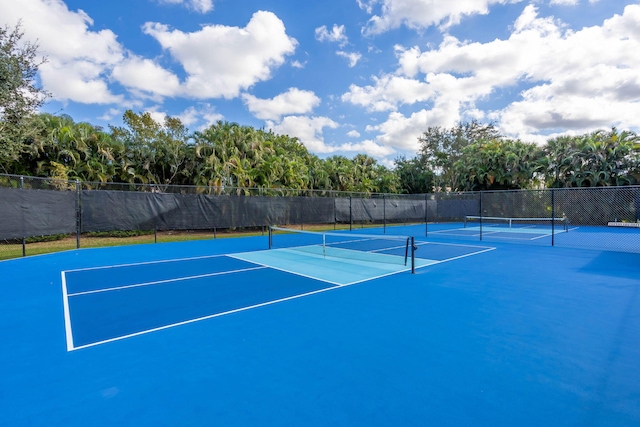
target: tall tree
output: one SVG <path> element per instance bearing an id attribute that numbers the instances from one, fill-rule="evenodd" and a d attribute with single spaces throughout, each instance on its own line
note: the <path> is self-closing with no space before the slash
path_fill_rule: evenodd
<path id="1" fill-rule="evenodd" d="M 547 185 L 551 187 L 586 187 L 620 185 L 628 185 L 640 182 L 640 138 L 635 133 L 626 131 L 620 132 L 615 128 L 610 131 L 598 131 L 578 136 L 562 136 L 549 140 L 544 148 L 546 155 L 542 162 L 545 170 Z"/>
<path id="2" fill-rule="evenodd" d="M 495 139 L 474 143 L 464 148 L 460 157 L 454 166 L 458 186 L 454 190 L 474 191 L 479 190 L 500 190 L 532 188 L 536 183 L 536 178 L 541 169 L 539 160 L 542 155 L 542 150 L 534 144 L 511 140 Z"/>
<path id="3" fill-rule="evenodd" d="M 458 188 L 457 175 L 454 170 L 454 166 L 461 157 L 464 148 L 476 142 L 498 139 L 500 135 L 494 124 L 483 124 L 474 120 L 466 123 L 460 123 L 456 126 L 449 129 L 438 127 L 429 127 L 419 138 L 420 147 L 419 154 L 420 161 L 429 169 L 434 172 L 434 184 L 437 190 L 442 191 Z"/>
<path id="4" fill-rule="evenodd" d="M 163 123 L 157 123 L 148 112 L 137 114 L 128 109 L 123 116 L 125 127 L 111 127 L 111 136 L 125 147 L 125 158 L 120 159 L 121 167 L 134 168 L 136 172 L 128 175 L 133 178 L 140 175 L 140 181 L 163 185 L 178 184 L 184 184 L 189 182 L 192 172 L 186 169 L 186 165 L 190 164 L 189 159 L 193 157 L 189 152 L 192 148 L 189 143 L 189 136 L 188 131 L 179 119 L 166 116 Z"/>
<path id="5" fill-rule="evenodd" d="M 36 76 L 38 68 L 46 60 L 37 58 L 37 44 L 22 40 L 24 35 L 21 29 L 20 22 L 14 28 L 4 27 L 0 28 L 0 171 L 8 172 L 11 164 L 19 159 L 25 140 L 31 138 L 39 132 L 38 122 L 35 116 L 35 112 L 46 100 L 48 93 L 36 85 Z"/>
<path id="6" fill-rule="evenodd" d="M 434 185 L 434 174 L 418 156 L 407 160 L 404 155 L 395 159 L 395 172 L 399 179 L 401 192 L 412 194 L 422 194 L 432 192 Z"/>
<path id="7" fill-rule="evenodd" d="M 570 136 L 561 136 L 548 140 L 544 148 L 544 156 L 541 160 L 541 165 L 546 178 L 546 185 L 551 188 L 557 188 L 566 186 L 572 179 L 574 172 L 574 158 L 578 153 L 575 143 L 575 138 Z"/>

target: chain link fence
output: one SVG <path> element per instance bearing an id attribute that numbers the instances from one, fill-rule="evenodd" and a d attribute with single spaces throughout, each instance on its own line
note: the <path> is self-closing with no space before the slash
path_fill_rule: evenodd
<path id="1" fill-rule="evenodd" d="M 90 183 L 8 175 L 0 175 L 0 259 L 82 247 L 190 239 L 214 238 L 240 232 L 262 234 L 268 225 L 292 226 L 309 229 L 383 227 L 414 223 L 417 237 L 424 232 L 428 238 L 507 242 L 631 252 L 640 252 L 640 186 L 419 194 L 421 195 L 373 194 L 309 190 L 222 187 L 172 186 L 108 183 Z"/>
<path id="2" fill-rule="evenodd" d="M 0 209 L 5 219 L 0 225 L 0 259 L 46 252 L 107 244 L 148 243 L 170 240 L 213 238 L 239 234 L 262 234 L 269 225 L 291 226 L 322 229 L 363 227 L 372 225 L 413 221 L 422 221 L 424 208 L 423 197 L 416 201 L 411 196 L 354 193 L 335 191 L 262 188 L 210 187 L 81 182 L 7 175 L 0 175 Z"/>
<path id="3" fill-rule="evenodd" d="M 640 253 L 640 187 L 635 186 L 619 187 L 571 188 L 533 190 L 495 191 L 468 193 L 439 193 L 428 196 L 427 209 L 429 220 L 427 224 L 427 236 L 436 239 L 440 238 L 506 242 Z"/>
<path id="4" fill-rule="evenodd" d="M 560 189 L 554 191 L 555 209 L 567 218 L 569 222 L 569 232 L 559 235 L 556 241 L 559 246 L 590 248 L 605 250 L 631 252 L 640 252 L 640 186 L 630 186 L 626 187 L 610 187 L 588 188 Z"/>

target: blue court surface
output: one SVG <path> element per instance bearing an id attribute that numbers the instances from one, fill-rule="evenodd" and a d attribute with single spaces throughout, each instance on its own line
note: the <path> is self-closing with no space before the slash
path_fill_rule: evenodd
<path id="1" fill-rule="evenodd" d="M 425 238 L 423 227 L 387 227 L 387 233 L 415 236 L 415 275 L 403 245 L 379 246 L 360 258 L 352 248 L 316 245 L 268 249 L 267 236 L 79 250 L 0 262 L 0 379 L 0 425 L 15 426 L 263 426 L 640 426 L 640 254 L 469 239 L 472 228 L 433 227 L 434 238 Z"/>

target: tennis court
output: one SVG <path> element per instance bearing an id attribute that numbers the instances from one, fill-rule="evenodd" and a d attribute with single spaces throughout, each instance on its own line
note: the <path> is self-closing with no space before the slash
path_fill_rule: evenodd
<path id="1" fill-rule="evenodd" d="M 0 379 L 0 425 L 181 425 L 391 426 L 402 425 L 637 426 L 640 419 L 640 254 L 514 243 L 511 239 L 491 238 L 492 230 L 483 223 L 484 240 L 467 234 L 475 225 L 461 223 L 371 228 L 351 232 L 313 233 L 276 229 L 264 236 L 70 251 L 1 262 L 2 294 L 0 301 Z M 590 230 L 569 228 L 558 234 L 536 230 L 544 239 L 578 239 Z M 619 233 L 623 230 L 606 229 L 601 232 Z"/>

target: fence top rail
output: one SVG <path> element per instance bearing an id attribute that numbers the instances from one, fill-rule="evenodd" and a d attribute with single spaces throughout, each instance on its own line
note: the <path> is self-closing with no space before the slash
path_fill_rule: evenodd
<path id="1" fill-rule="evenodd" d="M 326 197 L 354 197 L 372 199 L 387 198 L 426 199 L 433 197 L 474 197 L 484 194 L 508 194 L 546 192 L 584 191 L 606 191 L 623 190 L 640 191 L 640 185 L 624 186 L 576 187 L 509 190 L 459 191 L 424 193 L 416 194 L 398 193 L 362 192 L 335 190 L 256 187 L 209 186 L 163 184 L 156 184 L 105 182 L 96 182 L 73 180 L 67 180 L 51 177 L 44 177 L 10 174 L 0 174 L 0 186 L 4 186 L 3 179 L 19 181 L 27 180 L 50 184 L 54 188 L 69 190 L 77 186 L 83 189 L 100 191 L 106 188 L 125 191 L 144 191 L 162 193 L 175 193 L 188 191 L 198 193 L 205 193 L 231 195 L 264 196 L 303 196 Z"/>

